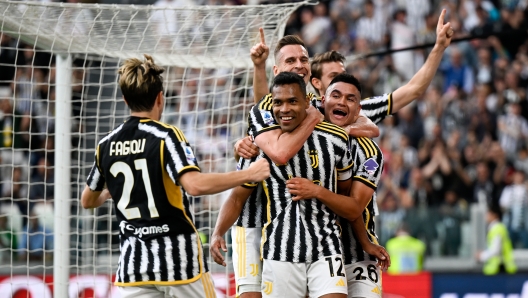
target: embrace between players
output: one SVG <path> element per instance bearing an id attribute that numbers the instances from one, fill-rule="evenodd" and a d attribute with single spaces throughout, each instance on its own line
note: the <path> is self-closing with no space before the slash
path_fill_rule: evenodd
<path id="1" fill-rule="evenodd" d="M 383 157 L 378 145 L 369 138 L 379 134 L 375 124 L 409 103 L 424 92 L 433 78 L 445 49 L 451 42 L 450 25 L 444 23 L 445 10 L 438 20 L 436 44 L 425 63 L 410 81 L 390 94 L 361 100 L 361 88 L 357 79 L 345 73 L 343 56 L 335 52 L 315 56 L 311 66 L 304 44 L 298 37 L 286 36 L 279 41 L 275 51 L 274 79 L 269 95 L 264 64 L 269 52 L 261 29 L 261 42 L 252 48 L 251 56 L 255 66 L 254 79 L 255 104 L 248 115 L 248 137 L 237 143 L 238 172 L 200 174 L 197 161 L 183 133 L 175 127 L 159 122 L 164 104 L 161 75 L 163 71 L 146 54 L 146 62 L 129 58 L 121 68 L 119 81 L 125 101 L 131 110 L 131 117 L 98 142 L 94 163 L 81 198 L 84 208 L 100 207 L 109 197 L 113 198 L 120 227 L 120 257 L 115 280 L 123 297 L 215 297 L 214 288 L 192 218 L 188 196 L 204 195 L 234 188 L 221 209 L 211 242 L 211 252 L 216 263 L 225 265 L 220 249 L 227 251 L 223 236 L 232 225 L 233 259 L 238 296 L 247 297 L 381 297 L 381 271 L 390 265 L 390 259 L 384 248 L 377 244 L 373 218 L 377 213 L 375 192 L 383 167 Z M 113 143 L 139 141 L 148 147 L 137 154 L 110 154 Z M 309 81 L 322 97 L 305 92 Z"/>

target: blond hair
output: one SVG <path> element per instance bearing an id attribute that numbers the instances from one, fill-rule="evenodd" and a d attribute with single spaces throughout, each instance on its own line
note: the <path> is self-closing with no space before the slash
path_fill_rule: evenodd
<path id="1" fill-rule="evenodd" d="M 120 76 L 119 83 L 122 93 L 130 109 L 135 112 L 152 110 L 156 99 L 159 93 L 163 91 L 163 78 L 161 75 L 165 70 L 165 69 L 155 64 L 153 59 L 150 55 L 144 54 L 145 60 L 143 61 L 136 58 L 127 59 L 120 68 L 118 72 Z"/>

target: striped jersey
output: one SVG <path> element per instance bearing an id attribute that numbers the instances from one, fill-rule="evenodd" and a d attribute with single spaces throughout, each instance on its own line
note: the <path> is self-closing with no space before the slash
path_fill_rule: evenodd
<path id="1" fill-rule="evenodd" d="M 149 119 L 131 116 L 125 123 L 120 125 L 103 138 L 97 145 L 95 160 L 88 177 L 87 184 L 92 191 L 101 191 L 106 184 L 115 204 L 116 214 L 119 224 L 120 248 L 121 253 L 118 264 L 115 284 L 121 286 L 132 286 L 152 284 L 163 285 L 170 285 L 194 282 L 204 273 L 208 271 L 203 255 L 203 248 L 194 225 L 189 203 L 189 196 L 178 182 L 179 177 L 188 171 L 200 171 L 195 156 L 184 135 L 178 128 Z"/>
<path id="2" fill-rule="evenodd" d="M 252 193 L 244 205 L 242 211 L 235 224 L 237 226 L 248 228 L 262 228 L 265 220 L 264 208 L 265 198 L 263 187 L 263 183 L 247 183 L 241 186 L 253 189 Z M 240 158 L 239 162 L 237 166 L 237 170 L 247 169 L 251 163 L 257 158 L 247 159 Z"/>
<path id="3" fill-rule="evenodd" d="M 250 187 L 255 189 L 246 202 L 240 215 L 235 224 L 235 225 L 247 228 L 263 227 L 265 221 L 264 214 L 262 207 L 266 200 L 262 185 L 253 185 L 245 184 L 244 187 Z M 248 120 L 248 135 L 256 129 L 258 130 L 262 129 L 269 130 L 280 128 L 276 123 L 271 111 L 272 105 L 272 98 L 271 93 L 262 98 L 258 105 L 260 111 L 259 122 L 251 112 L 249 113 Z M 241 158 L 237 168 L 239 169 L 248 167 L 250 161 Z M 308 93 L 311 102 L 315 100 L 316 95 L 312 93 Z M 258 127 L 258 128 L 251 129 L 252 125 Z"/>
<path id="4" fill-rule="evenodd" d="M 350 145 L 354 162 L 352 174 L 352 179 L 363 183 L 376 191 L 377 186 L 380 180 L 384 162 L 382 153 L 379 147 L 375 142 L 368 138 L 356 138 L 350 137 Z M 343 255 L 345 260 L 345 264 L 350 264 L 363 261 L 376 261 L 376 258 L 364 252 L 360 243 L 355 239 L 351 224 L 344 218 L 340 218 L 340 222 L 343 229 L 342 235 L 343 249 Z M 376 200 L 376 192 L 374 193 L 372 198 L 363 212 L 362 216 L 369 239 L 374 243 L 379 243 L 375 231 L 374 215 L 379 215 Z"/>
<path id="5" fill-rule="evenodd" d="M 341 254 L 340 229 L 337 222 L 337 215 L 317 199 L 293 201 L 286 187 L 286 181 L 292 177 L 300 177 L 308 179 L 334 192 L 336 191 L 337 182 L 347 180 L 351 177 L 352 158 L 348 145 L 348 136 L 344 130 L 337 126 L 326 122 L 318 124 L 299 152 L 285 165 L 278 165 L 262 152 L 259 157 L 268 159 L 270 165 L 271 173 L 269 178 L 264 181 L 264 191 L 266 195 L 266 222 L 263 229 L 262 250 L 262 258 L 270 260 L 293 262 L 313 262 L 325 256 L 336 254 Z M 267 102 L 265 98 L 259 103 L 250 110 L 250 135 L 256 136 L 260 133 L 271 129 L 266 123 L 267 116 L 266 111 L 270 113 L 271 105 L 264 107 Z M 281 129 L 276 124 L 273 129 Z"/>
<path id="6" fill-rule="evenodd" d="M 392 108 L 393 102 L 392 97 L 392 93 L 378 96 L 362 99 L 360 103 L 361 105 L 361 109 L 360 114 L 364 116 L 369 118 L 372 122 L 377 123 L 381 122 L 385 117 L 392 114 Z M 317 108 L 324 115 L 324 109 L 321 98 L 315 96 L 311 98 L 311 102 L 313 106 Z"/>

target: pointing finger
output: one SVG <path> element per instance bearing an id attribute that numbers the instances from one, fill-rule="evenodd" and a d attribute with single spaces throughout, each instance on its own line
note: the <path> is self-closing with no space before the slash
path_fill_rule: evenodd
<path id="1" fill-rule="evenodd" d="M 259 28 L 260 36 L 260 42 L 265 45 L 266 44 L 265 41 L 265 37 L 263 28 L 261 28 L 263 27 Z"/>
<path id="2" fill-rule="evenodd" d="M 441 28 L 441 27 L 444 23 L 444 18 L 446 13 L 446 9 L 443 9 L 440 16 L 438 20 L 438 24 L 437 27 L 440 28 Z"/>

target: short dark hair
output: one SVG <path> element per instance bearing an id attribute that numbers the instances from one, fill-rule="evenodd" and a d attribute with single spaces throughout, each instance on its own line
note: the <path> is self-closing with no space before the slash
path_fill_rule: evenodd
<path id="1" fill-rule="evenodd" d="M 306 84 L 302 78 L 298 74 L 291 72 L 281 72 L 274 78 L 272 86 L 272 89 L 278 86 L 289 85 L 294 84 L 298 84 L 302 93 L 303 97 L 306 97 Z"/>
<path id="2" fill-rule="evenodd" d="M 320 54 L 316 54 L 313 58 L 311 64 L 311 78 L 315 78 L 320 79 L 322 78 L 322 64 L 326 63 L 335 62 L 339 62 L 344 64 L 346 59 L 342 54 L 334 50 Z"/>
<path id="3" fill-rule="evenodd" d="M 502 220 L 502 211 L 501 207 L 494 204 L 488 206 L 488 212 L 492 213 L 492 214 L 496 215 L 499 220 Z"/>
<path id="4" fill-rule="evenodd" d="M 304 42 L 299 36 L 295 35 L 286 35 L 279 40 L 275 48 L 275 53 L 274 51 L 275 59 L 276 59 L 279 52 L 282 48 L 288 45 L 299 45 L 305 47 L 305 43 Z"/>
<path id="5" fill-rule="evenodd" d="M 357 88 L 360 93 L 361 93 L 361 86 L 359 80 L 354 76 L 350 74 L 346 73 L 340 73 L 342 74 L 338 74 L 330 83 L 329 86 L 339 82 L 342 82 L 353 85 Z"/>

